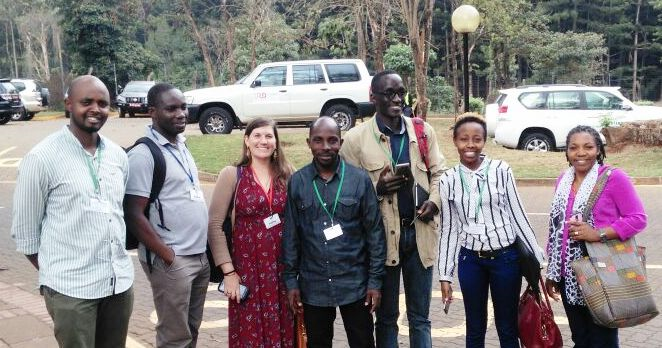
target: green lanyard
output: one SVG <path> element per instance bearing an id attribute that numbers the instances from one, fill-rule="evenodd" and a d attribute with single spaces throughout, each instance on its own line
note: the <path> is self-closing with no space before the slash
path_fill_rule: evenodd
<path id="1" fill-rule="evenodd" d="M 394 160 L 391 155 L 391 151 L 386 151 L 383 146 L 379 139 L 379 138 L 374 129 L 374 124 L 372 124 L 372 129 L 375 140 L 380 148 L 385 154 L 391 162 L 392 164 L 392 170 L 395 170 L 395 167 L 398 163 L 403 151 L 405 137 L 403 136 L 400 143 L 398 155 L 396 159 Z"/>
<path id="2" fill-rule="evenodd" d="M 343 184 L 344 180 L 345 168 L 344 161 L 341 161 L 340 166 L 341 164 L 341 171 L 340 180 L 336 194 L 333 206 L 332 213 L 327 209 L 326 205 L 321 196 L 317 187 L 315 180 L 312 181 L 313 187 L 316 195 L 322 207 L 331 220 L 333 226 L 333 220 Z"/>
<path id="3" fill-rule="evenodd" d="M 491 163 L 488 163 L 484 170 L 483 169 L 485 180 L 478 186 L 479 195 L 475 210 L 475 219 L 477 222 L 478 215 L 482 207 L 483 196 L 482 193 L 485 185 L 488 180 L 489 168 Z M 459 170 L 460 178 L 463 188 L 467 193 L 467 194 L 471 195 L 471 191 L 467 183 L 462 170 L 461 167 Z"/>
<path id="4" fill-rule="evenodd" d="M 98 154 L 98 169 L 95 170 L 89 155 L 85 152 L 85 157 L 89 172 L 91 178 L 93 183 L 96 195 L 100 195 L 100 187 L 98 175 L 98 171 L 100 170 L 102 157 L 103 149 L 102 145 L 99 145 L 97 150 Z"/>

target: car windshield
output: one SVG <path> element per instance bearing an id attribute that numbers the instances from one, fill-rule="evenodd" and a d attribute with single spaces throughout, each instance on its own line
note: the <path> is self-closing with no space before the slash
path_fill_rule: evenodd
<path id="1" fill-rule="evenodd" d="M 126 87 L 123 92 L 142 92 L 147 93 L 149 90 L 153 85 L 143 84 L 133 84 L 126 86 Z"/>
<path id="2" fill-rule="evenodd" d="M 8 82 L 0 82 L 0 84 L 4 90 L 3 93 L 16 93 L 16 89 L 14 85 L 12 83 Z"/>

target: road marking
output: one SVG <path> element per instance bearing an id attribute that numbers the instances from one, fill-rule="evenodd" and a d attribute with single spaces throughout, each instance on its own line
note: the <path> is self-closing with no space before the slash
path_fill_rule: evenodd
<path id="1" fill-rule="evenodd" d="M 0 168 L 5 167 L 18 167 L 19 164 L 22 159 L 23 158 L 0 158 Z M 16 146 L 13 146 L 1 151 L 0 152 L 0 157 L 1 157 L 6 154 L 15 149 L 16 149 Z"/>

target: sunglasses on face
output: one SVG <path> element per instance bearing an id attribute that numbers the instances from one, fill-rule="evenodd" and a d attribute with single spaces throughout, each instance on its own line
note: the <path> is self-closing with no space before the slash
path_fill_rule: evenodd
<path id="1" fill-rule="evenodd" d="M 393 100 L 394 99 L 396 95 L 402 100 L 407 92 L 403 89 L 398 91 L 392 90 L 387 90 L 380 92 L 373 91 L 373 95 L 374 94 L 380 95 L 385 97 L 389 100 Z"/>

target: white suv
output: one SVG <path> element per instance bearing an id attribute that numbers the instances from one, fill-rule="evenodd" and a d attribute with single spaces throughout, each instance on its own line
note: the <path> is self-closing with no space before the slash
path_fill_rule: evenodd
<path id="1" fill-rule="evenodd" d="M 356 119 L 370 114 L 374 108 L 369 101 L 369 89 L 371 77 L 363 61 L 356 59 L 339 59 L 335 60 L 316 60 L 267 63 L 260 65 L 234 85 L 214 87 L 184 92 L 187 99 L 190 122 L 198 122 L 203 133 L 226 134 L 258 117 L 271 117 L 280 124 L 287 123 L 308 123 L 324 114 L 333 117 L 344 131 L 353 126 Z"/>
<path id="2" fill-rule="evenodd" d="M 502 90 L 495 103 L 486 106 L 486 121 L 489 135 L 494 136 L 496 143 L 509 148 L 516 148 L 529 151 L 545 151 L 564 148 L 568 132 L 577 125 L 589 125 L 599 130 L 604 123 L 618 124 L 624 122 L 662 118 L 662 108 L 639 106 L 635 105 L 621 94 L 618 87 L 592 87 L 581 85 L 541 85 L 539 86 L 525 86 Z"/>
<path id="3" fill-rule="evenodd" d="M 40 82 L 32 79 L 11 79 L 11 82 L 19 92 L 24 108 L 22 112 L 14 114 L 11 119 L 15 121 L 32 119 L 38 112 L 47 110 L 47 93 L 47 89 L 42 86 Z"/>

